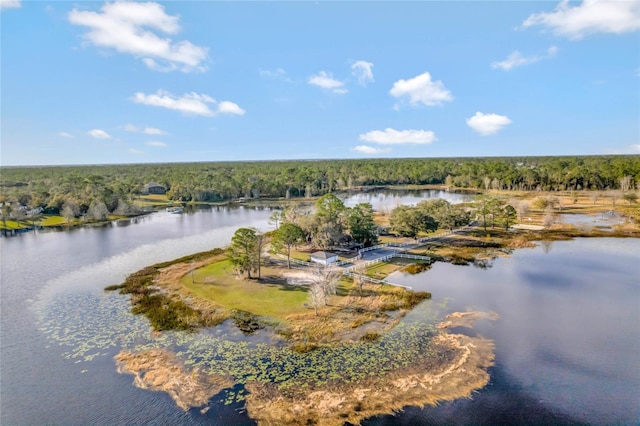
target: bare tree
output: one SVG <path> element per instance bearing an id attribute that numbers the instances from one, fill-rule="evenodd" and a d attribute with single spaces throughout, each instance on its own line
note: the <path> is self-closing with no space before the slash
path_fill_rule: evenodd
<path id="1" fill-rule="evenodd" d="M 548 228 L 554 224 L 556 219 L 555 217 L 555 213 L 552 206 L 548 206 L 545 210 L 545 213 L 543 219 L 543 225 Z"/>
<path id="2" fill-rule="evenodd" d="M 73 220 L 79 213 L 79 209 L 77 205 L 72 201 L 66 201 L 62 207 L 61 212 L 62 216 L 65 217 L 66 221 L 67 221 L 67 225 L 69 225 L 71 220 Z"/>
<path id="3" fill-rule="evenodd" d="M 114 209 L 114 214 L 118 215 L 129 216 L 137 214 L 140 212 L 140 209 L 136 206 L 125 200 L 120 197 L 117 202 L 117 206 L 115 210 Z"/>
<path id="4" fill-rule="evenodd" d="M 485 190 L 489 190 L 491 183 L 491 178 L 487 176 L 483 178 L 483 182 Z"/>
<path id="5" fill-rule="evenodd" d="M 328 300 L 330 296 L 336 294 L 337 287 L 341 274 L 337 269 L 329 266 L 317 265 L 311 270 L 310 277 L 310 290 L 315 286 L 319 286 L 322 290 L 324 305 L 328 305 Z"/>
<path id="6" fill-rule="evenodd" d="M 633 189 L 633 184 L 632 177 L 628 175 L 623 177 L 619 180 L 621 192 L 625 192 Z"/>
<path id="7" fill-rule="evenodd" d="M 497 190 L 502 189 L 502 182 L 498 178 L 494 178 L 491 182 L 491 187 L 493 190 Z"/>
<path id="8" fill-rule="evenodd" d="M 88 218 L 93 220 L 102 221 L 106 219 L 109 211 L 106 205 L 102 201 L 92 202 L 87 212 Z"/>
<path id="9" fill-rule="evenodd" d="M 361 296 L 363 296 L 363 286 L 365 282 L 363 275 L 365 271 L 365 267 L 364 264 L 362 265 L 356 266 L 353 270 L 354 274 L 353 278 L 354 282 L 358 287 L 360 295 Z"/>
<path id="10" fill-rule="evenodd" d="M 313 306 L 315 311 L 315 315 L 318 316 L 318 307 L 322 305 L 325 299 L 324 290 L 320 282 L 312 282 L 309 286 L 309 298 L 311 306 Z"/>
<path id="11" fill-rule="evenodd" d="M 528 201 L 524 200 L 514 200 L 509 202 L 509 204 L 513 205 L 516 209 L 519 221 L 523 221 L 525 217 L 528 213 L 530 209 L 530 204 Z"/>

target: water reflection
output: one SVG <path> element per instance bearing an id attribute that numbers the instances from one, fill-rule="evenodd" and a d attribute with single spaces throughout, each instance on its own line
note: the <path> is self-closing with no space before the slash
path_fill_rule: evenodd
<path id="1" fill-rule="evenodd" d="M 352 207 L 359 203 L 370 203 L 375 211 L 388 212 L 400 205 L 414 205 L 421 201 L 431 199 L 444 199 L 453 204 L 471 201 L 473 200 L 473 195 L 469 194 L 450 192 L 442 190 L 390 190 L 386 191 L 380 191 L 354 194 L 344 197 L 344 204 L 348 207 Z"/>
<path id="2" fill-rule="evenodd" d="M 495 339 L 497 350 L 497 368 L 521 385 L 524 392 L 542 406 L 579 421 L 607 424 L 636 424 L 638 420 L 638 398 L 640 388 L 640 253 L 637 239 L 581 239 L 574 241 L 553 242 L 553 253 L 549 253 L 550 246 L 541 245 L 534 249 L 518 250 L 509 258 L 495 260 L 494 267 L 486 270 L 440 263 L 435 264 L 429 271 L 416 275 L 396 273 L 389 277 L 390 281 L 412 286 L 416 290 L 430 291 L 436 301 L 448 295 L 452 309 L 495 310 L 501 318 L 485 330 L 487 337 Z"/>

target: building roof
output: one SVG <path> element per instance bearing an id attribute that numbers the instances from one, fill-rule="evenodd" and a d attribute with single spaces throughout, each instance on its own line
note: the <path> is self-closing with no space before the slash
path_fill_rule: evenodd
<path id="1" fill-rule="evenodd" d="M 158 183 L 154 182 L 150 182 L 146 184 L 145 185 L 146 188 L 153 187 L 160 187 L 165 188 L 164 186 Z"/>
<path id="2" fill-rule="evenodd" d="M 316 258 L 326 260 L 333 257 L 337 257 L 338 255 L 331 253 L 323 251 L 319 251 L 311 254 L 312 259 L 313 258 Z"/>

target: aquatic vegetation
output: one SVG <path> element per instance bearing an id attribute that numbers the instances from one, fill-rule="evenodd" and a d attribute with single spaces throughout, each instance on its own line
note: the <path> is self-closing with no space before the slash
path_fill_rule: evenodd
<path id="1" fill-rule="evenodd" d="M 224 389 L 232 386 L 233 382 L 227 377 L 195 374 L 187 370 L 173 354 L 163 349 L 152 349 L 145 352 L 133 353 L 122 351 L 115 357 L 118 373 L 134 374 L 134 384 L 138 387 L 151 390 L 167 392 L 180 408 L 186 410 L 191 407 L 205 405 L 210 398 Z"/>
<path id="2" fill-rule="evenodd" d="M 437 325 L 439 329 L 447 329 L 457 327 L 463 327 L 472 328 L 477 320 L 484 319 L 497 320 L 500 316 L 495 312 L 488 312 L 468 311 L 466 312 L 456 312 L 449 314 L 445 317 L 444 321 Z"/>
<path id="3" fill-rule="evenodd" d="M 371 415 L 391 412 L 407 405 L 422 405 L 466 395 L 489 381 L 486 369 L 493 361 L 492 345 L 489 341 L 445 334 L 438 329 L 439 309 L 427 300 L 432 296 L 426 292 L 413 292 L 390 286 L 369 287 L 365 296 L 346 290 L 341 298 L 346 303 L 332 307 L 336 314 L 293 327 L 267 321 L 241 310 L 229 311 L 223 327 L 202 328 L 207 311 L 203 314 L 196 308 L 166 289 L 159 287 L 157 278 L 168 271 L 175 276 L 183 276 L 188 267 L 199 267 L 219 255 L 209 253 L 198 260 L 165 263 L 146 268 L 129 276 L 118 289 L 132 300 L 133 309 L 129 312 L 126 297 L 108 292 L 96 295 L 86 294 L 55 298 L 42 312 L 42 329 L 55 342 L 70 349 L 65 355 L 80 364 L 117 351 L 116 362 L 120 372 L 134 374 L 134 385 L 167 392 L 180 408 L 207 407 L 215 400 L 225 404 L 245 403 L 250 416 L 262 423 L 280 424 L 290 418 L 293 424 L 306 421 L 335 424 L 346 421 L 356 422 Z M 304 416 L 296 411 L 298 406 L 308 407 Z M 175 330 L 150 334 L 149 324 L 156 330 Z M 350 332 L 338 332 L 337 323 Z M 281 344 L 288 337 L 291 347 Z M 144 317 L 131 314 L 144 313 Z"/>
<path id="4" fill-rule="evenodd" d="M 276 425 L 286 424 L 293 425 L 317 424 L 322 425 L 343 425 L 346 421 L 356 424 L 365 418 L 382 414 L 392 413 L 408 405 L 421 406 L 428 404 L 434 405 L 440 401 L 470 396 L 473 391 L 486 385 L 489 379 L 486 369 L 493 364 L 493 343 L 489 340 L 458 335 L 439 335 L 431 340 L 434 351 L 430 356 L 419 356 L 406 366 L 380 372 L 372 370 L 366 378 L 352 382 L 336 380 L 314 387 L 297 384 L 293 392 L 288 388 L 283 391 L 282 387 L 271 383 L 249 383 L 245 386 L 249 393 L 246 398 L 247 411 L 259 424 Z"/>
<path id="5" fill-rule="evenodd" d="M 490 342 L 473 342 L 474 348 L 466 342 L 442 341 L 437 326 L 443 306 L 434 306 L 429 300 L 421 303 L 393 329 L 374 340 L 321 346 L 307 353 L 297 352 L 284 345 L 257 342 L 252 335 L 236 339 L 233 335 L 233 322 L 221 327 L 187 333 L 177 332 L 150 333 L 149 323 L 144 318 L 130 314 L 126 297 L 111 293 L 85 294 L 57 298 L 41 310 L 41 328 L 52 341 L 67 348 L 66 357 L 81 363 L 89 363 L 97 356 L 113 355 L 115 350 L 121 351 L 119 363 L 138 354 L 160 354 L 158 360 L 138 364 L 140 380 L 136 380 L 136 385 L 157 390 L 171 389 L 170 393 L 181 407 L 205 407 L 216 400 L 225 404 L 246 403 L 250 416 L 267 425 L 280 409 L 289 414 L 297 404 L 311 405 L 323 394 L 330 401 L 343 401 L 334 405 L 318 404 L 305 418 L 324 418 L 328 424 L 361 419 L 376 414 L 387 413 L 407 405 L 420 405 L 467 395 L 470 390 L 483 386 L 487 379 L 486 368 L 492 361 Z M 443 371 L 467 352 L 463 347 L 468 347 L 471 352 L 480 351 L 475 364 L 463 364 L 458 368 L 466 371 L 462 377 L 452 371 L 446 375 L 452 378 L 446 390 L 424 392 L 427 380 L 446 383 L 445 376 L 434 379 L 436 372 Z M 179 394 L 174 381 L 164 379 L 170 376 L 176 379 L 187 375 L 207 391 Z M 153 383 L 140 382 L 152 370 L 157 371 L 149 376 Z M 136 366 L 130 365 L 125 370 L 136 373 Z M 170 375 L 164 378 L 160 371 L 171 371 Z"/>
<path id="6" fill-rule="evenodd" d="M 424 263 L 420 262 L 422 263 L 413 263 L 403 268 L 402 271 L 413 275 L 416 274 L 429 270 L 431 267 L 431 263 Z"/>

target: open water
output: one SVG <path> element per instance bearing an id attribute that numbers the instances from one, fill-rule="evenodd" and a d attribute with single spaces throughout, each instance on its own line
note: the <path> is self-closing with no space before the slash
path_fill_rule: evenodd
<path id="1" fill-rule="evenodd" d="M 59 232 L 40 232 L 0 239 L 0 421 L 1 425 L 230 424 L 252 424 L 239 403 L 227 405 L 215 399 L 206 415 L 194 409 L 183 413 L 166 394 L 138 389 L 132 385 L 132 376 L 116 373 L 113 358 L 120 346 L 142 342 L 150 331 L 144 319 L 128 314 L 128 298 L 103 292 L 105 286 L 121 282 L 128 274 L 150 264 L 225 245 L 238 227 L 251 226 L 268 230 L 269 209 L 219 207 L 180 215 L 159 212 L 139 219 L 135 223 Z M 419 289 L 432 291 L 435 304 L 447 298 L 448 310 L 475 309 L 496 311 L 501 317 L 495 322 L 481 321 L 473 331 L 496 341 L 496 366 L 490 369 L 491 383 L 469 400 L 459 400 L 424 409 L 409 408 L 395 416 L 383 416 L 367 420 L 370 425 L 404 424 L 638 424 L 640 420 L 640 244 L 637 239 L 584 239 L 519 250 L 510 258 L 499 259 L 488 269 L 440 264 L 420 275 L 393 278 Z M 407 202 L 428 195 L 411 193 Z M 361 201 L 385 204 L 375 198 Z"/>

